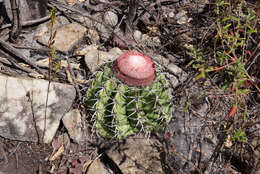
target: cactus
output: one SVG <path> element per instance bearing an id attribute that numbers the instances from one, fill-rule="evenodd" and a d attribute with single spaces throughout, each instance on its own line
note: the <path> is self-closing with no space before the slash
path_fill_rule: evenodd
<path id="1" fill-rule="evenodd" d="M 94 127 L 99 134 L 108 138 L 124 138 L 129 135 L 141 132 L 149 133 L 153 131 L 161 130 L 170 121 L 172 114 L 171 96 L 170 94 L 169 85 L 164 74 L 155 69 L 155 65 L 150 58 L 142 54 L 135 52 L 126 52 L 113 63 L 112 62 L 106 63 L 96 72 L 95 77 L 89 81 L 88 89 L 84 98 L 84 102 L 88 112 L 92 115 L 92 120 L 94 120 Z M 126 59 L 130 58 L 130 62 Z"/>

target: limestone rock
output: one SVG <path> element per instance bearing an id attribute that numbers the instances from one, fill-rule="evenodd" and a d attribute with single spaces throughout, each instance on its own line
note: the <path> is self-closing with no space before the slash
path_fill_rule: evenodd
<path id="1" fill-rule="evenodd" d="M 70 85 L 62 84 L 54 82 L 51 82 L 48 90 L 48 86 L 49 82 L 45 80 L 33 79 L 28 79 L 18 78 L 6 76 L 0 74 L 0 136 L 13 140 L 28 141 L 38 142 L 42 138 L 44 131 L 45 126 L 44 142 L 47 143 L 51 142 L 52 139 L 56 132 L 60 123 L 60 120 L 65 113 L 68 112 L 74 100 L 76 93 L 74 87 Z M 47 92 L 48 92 L 48 96 L 47 109 L 45 105 L 46 103 Z"/>
<path id="2" fill-rule="evenodd" d="M 93 49 L 94 47 L 90 45 L 89 48 L 85 48 L 86 52 L 85 53 L 85 57 L 84 59 L 87 66 L 90 70 L 92 73 L 96 71 L 97 70 L 99 66 L 108 61 L 114 60 L 123 52 L 118 48 L 113 48 L 108 52 L 100 51 L 97 49 Z"/>
<path id="3" fill-rule="evenodd" d="M 98 160 L 94 160 L 89 167 L 87 171 L 87 174 L 112 174 L 113 172 L 109 169 L 106 168 L 103 163 L 101 163 L 100 159 L 96 159 Z"/>
<path id="4" fill-rule="evenodd" d="M 115 150 L 111 149 L 109 150 L 108 155 L 119 167 L 123 174 L 142 174 L 144 173 L 149 174 L 161 174 L 163 173 L 160 158 L 160 152 L 158 152 L 158 149 L 161 149 L 160 144 L 157 140 L 153 139 L 152 138 L 148 139 L 144 137 L 133 137 L 135 138 L 130 138 L 126 139 L 124 143 L 120 144 L 120 145 L 119 149 Z"/>
<path id="5" fill-rule="evenodd" d="M 79 111 L 80 110 L 75 109 L 71 111 L 67 113 L 66 113 L 62 119 L 64 125 L 68 131 L 70 138 L 74 140 L 75 142 L 79 143 L 83 140 L 82 123 L 81 119 L 81 115 Z"/>
<path id="6" fill-rule="evenodd" d="M 105 23 L 113 27 L 116 26 L 118 22 L 118 17 L 116 13 L 115 15 L 115 13 L 111 11 L 107 11 L 104 15 L 104 19 Z"/>
<path id="7" fill-rule="evenodd" d="M 178 77 L 181 82 L 183 82 L 188 78 L 188 74 L 179 67 L 176 65 L 172 63 L 170 63 L 167 67 L 171 72 L 177 76 L 178 76 Z"/>
<path id="8" fill-rule="evenodd" d="M 68 53 L 74 46 L 82 40 L 87 30 L 86 28 L 82 26 L 77 23 L 72 23 L 62 26 L 55 31 L 57 31 L 55 39 L 54 47 L 58 50 L 64 53 Z M 46 33 L 39 37 L 38 41 L 43 44 L 46 45 L 48 45 L 48 41 L 51 33 L 47 32 Z"/>

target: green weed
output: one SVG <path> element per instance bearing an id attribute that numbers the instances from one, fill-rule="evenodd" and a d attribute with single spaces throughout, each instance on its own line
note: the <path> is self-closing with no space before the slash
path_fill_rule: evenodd
<path id="1" fill-rule="evenodd" d="M 216 64 L 212 66 L 207 65 L 207 62 L 203 55 L 203 49 L 192 49 L 188 54 L 193 58 L 188 65 L 195 69 L 199 71 L 199 75 L 196 76 L 195 79 L 203 79 L 207 77 L 210 72 L 217 72 L 221 76 L 222 82 L 220 87 L 224 92 L 233 94 L 229 96 L 234 96 L 233 101 L 233 106 L 230 111 L 229 116 L 233 116 L 243 105 L 242 98 L 249 93 L 249 86 L 254 85 L 256 89 L 260 92 L 258 85 L 254 84 L 253 80 L 248 73 L 246 69 L 246 65 L 253 54 L 259 47 L 259 44 L 253 51 L 247 49 L 250 38 L 252 35 L 257 33 L 256 26 L 257 21 L 255 12 L 245 7 L 245 2 L 243 1 L 236 5 L 232 4 L 225 0 L 216 0 L 216 11 L 217 19 L 216 23 L 217 29 L 217 33 L 214 38 L 213 47 L 215 51 Z"/>
<path id="2" fill-rule="evenodd" d="M 242 143 L 247 142 L 247 139 L 245 135 L 245 132 L 241 130 L 243 129 L 240 128 L 238 129 L 234 132 L 234 134 L 232 138 L 231 136 L 231 141 L 238 142 Z"/>

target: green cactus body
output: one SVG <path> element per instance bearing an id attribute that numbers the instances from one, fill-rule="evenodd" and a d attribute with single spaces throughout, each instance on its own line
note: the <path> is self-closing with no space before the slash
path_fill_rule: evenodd
<path id="1" fill-rule="evenodd" d="M 156 71 L 156 78 L 151 86 L 139 87 L 128 86 L 124 84 L 113 75 L 112 67 L 112 63 L 105 63 L 96 74 L 95 78 L 90 80 L 89 85 L 84 101 L 86 107 L 89 114 L 91 114 L 94 121 L 94 127 L 99 134 L 108 138 L 124 138 L 129 135 L 141 132 L 148 133 L 152 131 L 157 131 L 163 129 L 166 124 L 170 121 L 172 114 L 172 110 L 171 97 L 168 83 L 164 75 Z"/>

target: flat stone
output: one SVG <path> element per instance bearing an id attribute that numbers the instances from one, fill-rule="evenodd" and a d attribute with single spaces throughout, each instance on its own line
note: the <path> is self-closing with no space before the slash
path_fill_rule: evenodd
<path id="1" fill-rule="evenodd" d="M 142 38 L 142 34 L 141 31 L 137 30 L 135 31 L 134 32 L 134 39 L 138 42 L 140 42 Z"/>
<path id="2" fill-rule="evenodd" d="M 158 149 L 162 148 L 157 140 L 150 138 L 150 139 L 143 137 L 133 137 L 135 138 L 130 138 L 126 139 L 124 143 L 120 144 L 119 148 L 115 149 L 111 148 L 108 152 L 108 156 L 117 164 L 122 172 L 122 173 L 127 174 L 145 174 L 143 173 L 150 174 L 163 174 L 160 157 L 160 153 Z"/>
<path id="3" fill-rule="evenodd" d="M 179 78 L 180 82 L 184 82 L 188 77 L 188 74 L 179 67 L 176 65 L 172 63 L 170 63 L 167 67 L 171 72 Z"/>
<path id="4" fill-rule="evenodd" d="M 167 59 L 164 57 L 160 55 L 154 54 L 150 57 L 152 58 L 160 64 L 166 67 L 168 67 L 166 66 L 170 63 L 169 59 Z"/>
<path id="5" fill-rule="evenodd" d="M 74 46 L 82 40 L 87 30 L 86 28 L 77 23 L 71 23 L 61 27 L 56 30 L 57 31 L 55 39 L 54 47 L 58 50 L 62 52 L 67 54 Z M 41 43 L 45 45 L 48 45 L 48 41 L 50 36 L 50 33 L 49 32 L 39 37 L 38 41 Z"/>
<path id="6" fill-rule="evenodd" d="M 60 120 L 64 114 L 68 112 L 75 98 L 76 93 L 73 86 L 54 82 L 51 82 L 48 90 L 48 86 L 49 82 L 45 80 L 35 79 L 27 79 L 11 77 L 0 74 L 0 136 L 13 140 L 39 142 L 43 135 L 45 126 L 44 143 L 50 143 L 60 123 Z M 47 109 L 45 103 L 46 105 L 47 92 L 48 96 Z"/>
<path id="7" fill-rule="evenodd" d="M 100 51 L 96 48 L 90 45 L 89 48 L 85 48 L 85 57 L 84 59 L 87 66 L 93 74 L 103 63 L 104 63 L 108 61 L 112 61 L 114 60 L 123 53 L 119 48 L 113 48 L 108 52 Z"/>
<path id="8" fill-rule="evenodd" d="M 82 124 L 81 115 L 79 111 L 80 110 L 75 109 L 71 111 L 67 113 L 66 113 L 62 119 L 64 125 L 68 131 L 70 138 L 74 140 L 75 142 L 80 143 L 83 139 Z"/>
<path id="9" fill-rule="evenodd" d="M 182 10 L 175 15 L 175 19 L 176 19 L 178 24 L 183 25 L 181 24 L 185 24 L 191 21 L 192 19 L 187 17 L 187 11 L 183 10 Z"/>
<path id="10" fill-rule="evenodd" d="M 99 34 L 96 30 L 92 29 L 88 29 L 87 34 L 87 36 L 92 44 L 99 44 L 99 40 L 100 40 Z"/>
<path id="11" fill-rule="evenodd" d="M 115 15 L 115 13 L 111 11 L 107 11 L 104 15 L 104 19 L 105 23 L 113 27 L 116 26 L 118 22 L 118 17 L 116 13 Z"/>
<path id="12" fill-rule="evenodd" d="M 87 171 L 87 174 L 109 174 L 113 173 L 110 169 L 106 168 L 102 162 L 101 163 L 100 159 L 97 159 L 93 161 L 89 167 Z"/>

